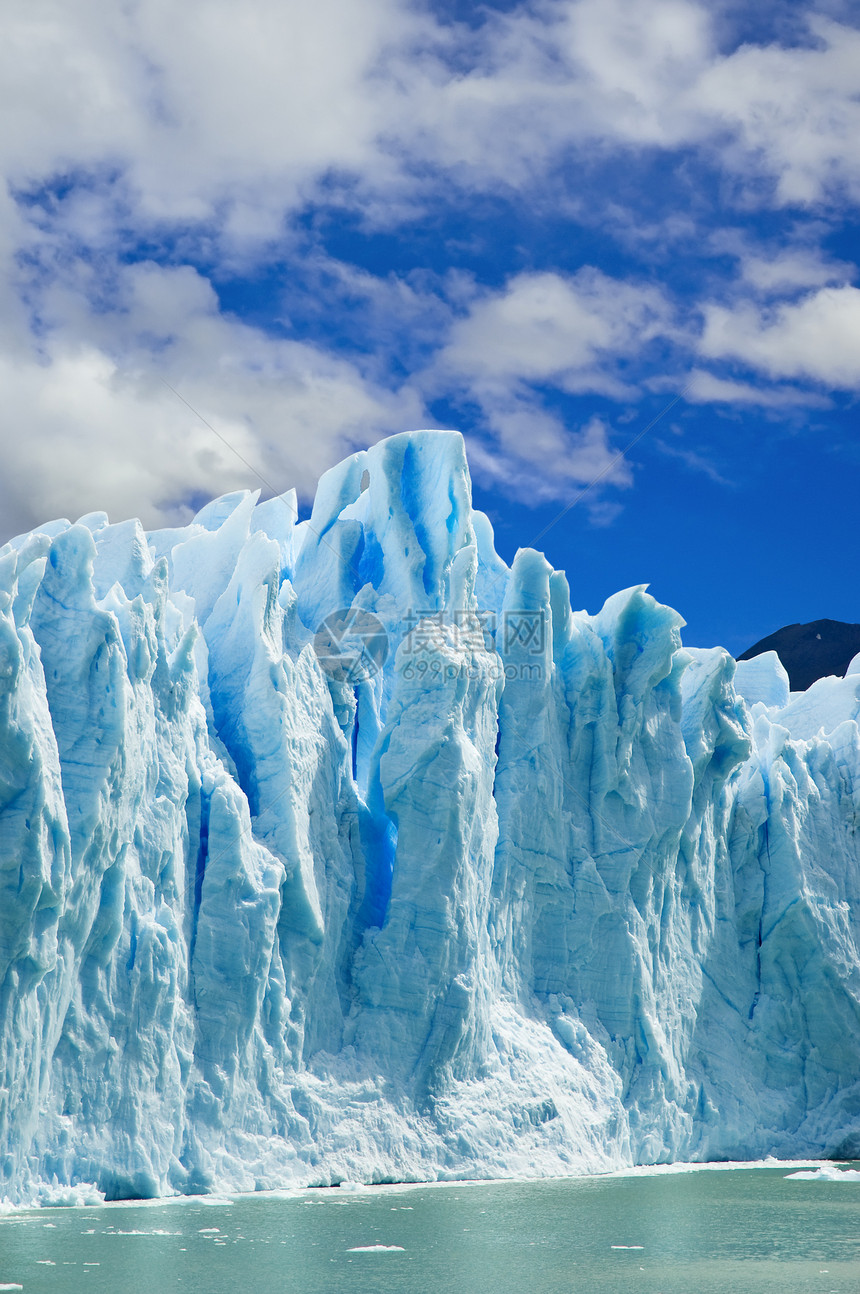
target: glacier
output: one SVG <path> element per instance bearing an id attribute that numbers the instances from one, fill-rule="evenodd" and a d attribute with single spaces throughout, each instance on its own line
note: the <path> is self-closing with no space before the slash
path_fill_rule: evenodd
<path id="1" fill-rule="evenodd" d="M 456 432 L 396 435 L 352 456 L 321 478 L 310 520 L 299 521 L 295 497 L 237 492 L 207 504 L 188 526 L 146 533 L 136 520 L 111 525 L 103 513 L 50 523 L 0 548 L 0 1196 L 20 1203 L 89 1184 L 110 1199 L 330 1184 L 601 1172 L 638 1163 L 860 1155 L 860 664 L 794 695 L 774 653 L 738 664 L 723 649 L 684 649 L 681 617 L 639 587 L 612 595 L 596 616 L 573 610 L 567 579 L 534 550 L 521 549 L 509 568 L 496 553 L 489 519 L 473 508 L 464 442 Z"/>

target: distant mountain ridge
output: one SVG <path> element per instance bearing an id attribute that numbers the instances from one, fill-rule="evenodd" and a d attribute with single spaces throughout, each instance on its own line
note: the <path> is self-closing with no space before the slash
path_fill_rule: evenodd
<path id="1" fill-rule="evenodd" d="M 767 651 L 776 651 L 789 676 L 791 691 L 804 691 L 819 678 L 833 675 L 843 677 L 853 657 L 860 652 L 860 625 L 824 619 L 805 624 L 794 624 L 783 627 L 746 650 L 738 659 L 747 660 Z"/>

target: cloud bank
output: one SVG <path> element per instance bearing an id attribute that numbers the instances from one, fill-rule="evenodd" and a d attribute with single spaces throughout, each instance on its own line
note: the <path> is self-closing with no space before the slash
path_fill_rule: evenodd
<path id="1" fill-rule="evenodd" d="M 758 10 L 758 31 L 740 28 L 730 9 L 678 0 L 553 0 L 477 10 L 470 25 L 406 0 L 322 0 L 310 7 L 200 0 L 178 7 L 148 0 L 107 11 L 89 0 L 9 0 L 0 55 L 0 371 L 2 382 L 0 506 L 7 535 L 52 515 L 100 506 L 156 524 L 182 520 L 203 496 L 260 480 L 309 493 L 318 474 L 352 447 L 408 426 L 458 422 L 470 437 L 479 476 L 532 502 L 564 497 L 602 472 L 605 506 L 634 480 L 625 460 L 605 471 L 626 438 L 618 428 L 650 393 L 686 389 L 694 403 L 799 410 L 860 386 L 860 301 L 854 264 L 831 250 L 834 230 L 853 213 L 860 193 L 860 31 L 811 5 L 795 12 L 790 28 L 780 8 Z M 500 233 L 529 221 L 542 232 L 527 249 Z M 373 240 L 406 250 L 372 262 Z"/>

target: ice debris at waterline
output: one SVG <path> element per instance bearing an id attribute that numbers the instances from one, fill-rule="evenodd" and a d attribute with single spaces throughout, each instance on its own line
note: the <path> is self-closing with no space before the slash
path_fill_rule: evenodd
<path id="1" fill-rule="evenodd" d="M 296 523 L 295 500 L 236 493 L 208 504 L 188 527 L 145 534 L 135 520 L 111 526 L 103 514 L 52 523 L 0 549 L 0 1011 L 0 1196 L 29 1200 L 90 1183 L 111 1197 L 274 1188 L 291 1184 L 573 1173 L 683 1160 L 860 1153 L 859 671 L 793 695 L 773 653 L 737 666 L 724 650 L 684 651 L 680 616 L 637 588 L 614 594 L 596 616 L 572 612 L 567 581 L 534 550 L 520 550 L 510 570 L 495 553 L 488 518 L 472 510 L 463 441 L 453 432 L 395 436 L 351 457 L 322 478 L 310 522 Z"/>

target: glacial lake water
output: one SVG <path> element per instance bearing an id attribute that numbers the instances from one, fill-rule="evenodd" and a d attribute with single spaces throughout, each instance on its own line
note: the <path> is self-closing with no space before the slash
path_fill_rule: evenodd
<path id="1" fill-rule="evenodd" d="M 520 1183 L 459 1184 L 431 1187 L 314 1190 L 285 1196 L 238 1197 L 232 1201 L 127 1204 L 13 1213 L 0 1217 L 0 1289 L 20 1288 L 32 1294 L 149 1294 L 153 1291 L 192 1291 L 196 1294 L 551 1294 L 793 1294 L 860 1291 L 860 1180 L 839 1182 L 788 1180 L 789 1168 L 784 1166 Z"/>

